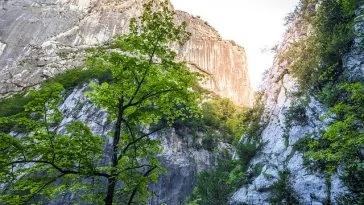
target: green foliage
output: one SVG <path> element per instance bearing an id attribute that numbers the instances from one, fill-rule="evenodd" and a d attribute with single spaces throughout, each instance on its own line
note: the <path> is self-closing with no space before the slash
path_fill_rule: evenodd
<path id="1" fill-rule="evenodd" d="M 218 142 L 223 142 L 233 144 L 237 143 L 247 126 L 246 125 L 248 120 L 247 109 L 236 106 L 233 102 L 228 99 L 217 97 L 202 104 L 201 115 L 193 119 L 183 120 L 177 120 L 173 125 L 179 136 L 193 135 L 195 139 L 194 146 L 197 148 L 204 148 L 211 151 L 216 150 Z"/>
<path id="2" fill-rule="evenodd" d="M 231 194 L 237 187 L 236 181 L 240 176 L 241 172 L 237 173 L 234 169 L 237 165 L 237 161 L 232 160 L 228 159 L 220 159 L 216 168 L 213 170 L 201 172 L 198 177 L 198 182 L 194 189 L 191 200 L 192 201 L 187 204 L 192 205 L 216 205 L 227 204 Z"/>
<path id="3" fill-rule="evenodd" d="M 65 90 L 70 90 L 85 83 L 87 83 L 92 80 L 97 80 L 100 82 L 111 81 L 111 74 L 107 71 L 103 70 L 93 70 L 85 68 L 79 68 L 74 68 L 59 74 L 45 81 L 40 86 L 45 87 L 55 83 L 61 84 Z M 24 111 L 24 106 L 32 100 L 31 96 L 24 93 L 18 94 L 13 95 L 0 101 L 0 117 L 8 117 L 19 113 Z M 6 126 L 6 129 L 10 129 L 9 126 Z M 5 127 L 4 129 L 0 129 L 6 132 Z"/>
<path id="4" fill-rule="evenodd" d="M 233 142 L 237 142 L 246 128 L 246 123 L 248 119 L 248 115 L 246 113 L 247 110 L 239 107 L 233 104 L 233 102 L 226 98 L 218 98 L 208 102 L 204 103 L 202 106 L 202 120 L 201 124 L 206 125 L 211 128 L 218 129 L 224 137 L 222 140 L 232 143 Z"/>
<path id="5" fill-rule="evenodd" d="M 261 99 L 262 95 L 258 92 L 254 108 L 247 109 L 240 109 L 234 106 L 225 99 L 220 99 L 207 103 L 203 105 L 202 114 L 203 121 L 202 125 L 207 124 L 215 128 L 225 129 L 231 133 L 235 133 L 235 140 L 234 144 L 236 152 L 236 159 L 231 160 L 229 156 L 219 162 L 216 169 L 204 172 L 199 175 L 198 180 L 193 193 L 189 201 L 188 205 L 219 204 L 228 204 L 228 200 L 233 192 L 243 185 L 249 183 L 252 178 L 257 176 L 262 172 L 263 165 L 259 164 L 249 169 L 250 162 L 257 153 L 263 146 L 260 142 L 260 135 L 265 125 L 260 123 L 264 109 Z M 241 135 L 245 137 L 239 142 Z"/>
<path id="6" fill-rule="evenodd" d="M 183 44 L 189 37 L 185 23 L 175 27 L 173 21 L 174 12 L 169 10 L 167 2 L 151 1 L 144 5 L 144 11 L 141 17 L 130 20 L 130 34 L 118 36 L 108 43 L 89 51 L 85 68 L 71 70 L 50 80 L 38 91 L 31 91 L 29 100 L 24 108 L 17 113 L 0 118 L 0 125 L 12 124 L 20 129 L 15 133 L 0 132 L 0 184 L 5 184 L 1 189 L 0 203 L 13 204 L 20 204 L 37 202 L 42 203 L 43 199 L 52 198 L 66 191 L 78 193 L 80 202 L 105 203 L 138 204 L 145 203 L 150 195 L 148 188 L 149 183 L 155 182 L 164 171 L 157 157 L 161 150 L 159 141 L 148 137 L 163 128 L 161 121 L 165 121 L 171 125 L 177 119 L 187 119 L 198 116 L 200 112 L 198 107 L 200 96 L 194 89 L 198 81 L 197 74 L 190 73 L 185 64 L 175 62 L 176 53 L 168 46 L 174 43 Z M 80 122 L 62 124 L 63 115 L 57 107 L 63 99 L 62 94 L 65 90 L 96 78 L 100 81 L 91 84 L 93 90 L 87 93 L 93 103 L 108 112 L 110 120 L 113 124 L 108 143 L 104 142 L 104 137 L 93 135 L 89 127 Z"/>
<path id="7" fill-rule="evenodd" d="M 249 166 L 250 161 L 256 154 L 258 150 L 258 148 L 257 144 L 253 143 L 239 143 L 236 148 L 237 153 L 240 163 L 244 168 L 244 170 L 247 170 L 248 164 Z"/>
<path id="8" fill-rule="evenodd" d="M 344 181 L 346 186 L 348 187 L 351 192 L 350 194 L 343 194 L 342 196 L 338 197 L 337 202 L 338 204 L 351 205 L 359 205 L 364 203 L 364 164 L 362 159 L 360 163 L 358 163 L 352 164 L 347 167 L 346 171 L 342 177 Z"/>
<path id="9" fill-rule="evenodd" d="M 251 160 L 255 155 L 258 150 L 258 146 L 255 144 L 244 144 L 240 143 L 242 144 L 237 145 L 237 152 L 238 160 L 232 160 L 230 155 L 228 155 L 218 161 L 217 167 L 213 170 L 205 171 L 199 174 L 196 186 L 190 200 L 189 205 L 214 205 L 227 204 L 229 199 L 234 191 L 238 188 L 244 184 L 248 183 L 249 178 L 260 174 L 262 168 L 261 164 L 252 169 L 252 173 L 248 173 L 248 166 Z"/>
<path id="10" fill-rule="evenodd" d="M 339 166 L 344 165 L 344 173 L 342 177 L 345 183 L 352 193 L 352 196 L 342 196 L 339 200 L 357 201 L 358 202 L 363 201 L 363 197 L 364 189 L 361 178 L 363 175 L 363 157 L 362 152 L 364 141 L 364 135 L 363 131 L 364 125 L 364 110 L 362 105 L 364 101 L 364 85 L 361 81 L 356 83 L 344 83 L 336 87 L 339 94 L 335 94 L 336 97 L 335 104 L 331 99 L 327 100 L 333 104 L 326 116 L 331 118 L 332 122 L 323 133 L 322 137 L 317 139 L 305 138 L 295 146 L 305 152 L 305 161 L 311 168 L 315 168 L 325 172 L 329 176 L 336 172 Z M 331 94 L 324 93 L 323 96 L 330 96 Z"/>
<path id="11" fill-rule="evenodd" d="M 277 205 L 285 204 L 288 205 L 298 205 L 299 203 L 298 199 L 294 196 L 294 192 L 291 186 L 290 187 L 289 176 L 290 174 L 288 170 L 283 171 L 279 173 L 279 178 L 278 182 L 273 185 L 272 184 L 271 191 L 272 189 L 270 201 L 272 205 Z"/>
<path id="12" fill-rule="evenodd" d="M 20 112 L 24 111 L 24 106 L 29 102 L 30 98 L 30 96 L 26 96 L 23 94 L 18 94 L 14 95 L 12 97 L 6 98 L 0 101 L 0 117 L 6 117 L 11 116 Z"/>
<path id="13" fill-rule="evenodd" d="M 62 115 L 57 106 L 61 99 L 60 93 L 64 90 L 61 84 L 56 83 L 37 91 L 30 92 L 31 101 L 24 107 L 24 111 L 14 116 L 0 118 L 0 124 L 12 123 L 22 127 L 22 132 L 18 138 L 4 133 L 0 133 L 1 146 L 0 149 L 0 183 L 7 185 L 0 198 L 1 202 L 11 204 L 22 204 L 30 202 L 41 193 L 46 197 L 50 197 L 65 190 L 65 187 L 61 187 L 55 188 L 53 183 L 59 178 L 76 173 L 87 176 L 87 173 L 92 173 L 94 164 L 96 159 L 100 158 L 102 145 L 103 141 L 101 137 L 93 136 L 89 128 L 78 122 L 74 122 L 69 124 L 65 133 L 60 134 L 58 129 L 60 126 Z M 49 185 L 46 191 L 45 185 Z"/>
<path id="14" fill-rule="evenodd" d="M 315 4 L 317 4 L 318 0 L 311 1 L 307 0 L 302 0 L 300 9 L 297 12 L 301 14 L 297 20 L 297 24 L 301 24 L 309 25 L 310 32 L 307 33 L 307 36 L 302 38 L 298 41 L 291 44 L 290 49 L 282 56 L 281 61 L 287 60 L 290 64 L 290 72 L 297 78 L 301 88 L 307 90 L 312 89 L 317 91 L 322 89 L 328 82 L 337 82 L 342 72 L 342 57 L 349 49 L 353 42 L 354 34 L 352 29 L 355 16 L 354 12 L 360 2 L 359 0 L 344 0 L 340 1 L 332 0 L 322 1 L 317 9 L 314 9 Z"/>
<path id="15" fill-rule="evenodd" d="M 291 106 L 285 114 L 285 122 L 288 126 L 289 127 L 293 125 L 302 125 L 300 126 L 306 125 L 308 118 L 306 114 L 306 110 L 304 106 L 301 104 L 297 105 Z"/>
<path id="16" fill-rule="evenodd" d="M 308 142 L 309 149 L 306 154 L 314 159 L 325 164 L 325 171 L 330 174 L 334 173 L 339 165 L 343 163 L 356 163 L 362 161 L 361 152 L 362 146 L 364 143 L 364 135 L 362 131 L 364 125 L 363 123 L 364 119 L 362 102 L 364 102 L 364 84 L 360 83 L 347 83 L 340 86 L 340 90 L 343 97 L 336 105 L 330 108 L 329 115 L 335 118 L 334 122 L 328 127 L 320 139 Z"/>
<path id="17" fill-rule="evenodd" d="M 100 82 L 107 82 L 112 80 L 112 78 L 111 73 L 106 70 L 100 70 L 78 67 L 66 71 L 57 75 L 52 78 L 51 78 L 43 83 L 43 86 L 47 86 L 47 84 L 58 83 L 62 84 L 65 90 L 73 89 L 74 88 L 81 85 L 81 86 L 86 83 L 88 83 L 92 80 L 97 80 Z"/>
<path id="18" fill-rule="evenodd" d="M 24 107 L 31 99 L 30 95 L 18 94 L 17 94 L 7 98 L 6 98 L 0 101 L 0 117 L 9 117 L 24 111 Z M 9 133 L 14 127 L 14 123 L 8 122 L 9 123 L 4 123 L 0 124 L 0 132 Z"/>
<path id="19" fill-rule="evenodd" d="M 224 128 L 235 134 L 235 146 L 237 159 L 233 160 L 226 160 L 220 161 L 216 169 L 214 170 L 204 172 L 198 177 L 198 181 L 191 199 L 190 205 L 199 204 L 227 204 L 232 192 L 243 185 L 249 183 L 249 180 L 255 176 L 259 175 L 262 169 L 262 165 L 260 163 L 249 171 L 248 172 L 249 164 L 252 159 L 262 147 L 259 141 L 264 125 L 260 124 L 261 119 L 264 109 L 261 99 L 261 95 L 258 94 L 255 106 L 250 109 L 239 110 L 230 105 L 225 99 L 214 101 L 203 108 L 203 117 L 206 124 L 210 123 L 211 126 Z M 237 142 L 243 134 L 245 136 L 241 142 Z"/>
<path id="20" fill-rule="evenodd" d="M 328 177 L 337 171 L 338 167 L 342 166 L 344 173 L 342 177 L 347 186 L 353 194 L 350 196 L 343 196 L 339 199 L 341 204 L 347 201 L 347 204 L 360 204 L 363 200 L 363 196 L 364 190 L 359 179 L 362 174 L 362 168 L 363 158 L 362 151 L 364 142 L 363 139 L 363 110 L 362 105 L 364 101 L 363 97 L 364 91 L 362 81 L 347 83 L 343 71 L 343 64 L 342 60 L 345 54 L 349 51 L 354 39 L 354 35 L 353 28 L 355 16 L 355 11 L 362 2 L 361 0 L 329 0 L 325 1 L 311 0 L 302 0 L 295 14 L 296 18 L 295 25 L 310 31 L 305 36 L 291 45 L 287 52 L 282 56 L 281 60 L 289 62 L 290 68 L 289 72 L 297 78 L 302 89 L 306 92 L 311 91 L 311 95 L 316 95 L 320 101 L 328 107 L 329 111 L 325 116 L 329 119 L 330 123 L 326 130 L 322 130 L 322 137 L 311 138 L 319 133 L 306 137 L 294 146 L 295 148 L 305 153 L 305 162 L 311 169 L 318 169 L 326 173 Z M 350 176 L 357 180 L 351 180 L 346 176 Z M 299 118 L 300 114 L 291 118 Z"/>
<path id="21" fill-rule="evenodd" d="M 246 123 L 248 127 L 244 133 L 244 139 L 246 142 L 253 143 L 258 143 L 260 139 L 261 134 L 265 126 L 264 121 L 262 117 L 264 110 L 264 105 L 261 100 L 262 96 L 262 93 L 257 93 L 255 102 L 254 107 L 250 109 L 246 112 L 246 116 L 249 116 L 248 120 Z"/>

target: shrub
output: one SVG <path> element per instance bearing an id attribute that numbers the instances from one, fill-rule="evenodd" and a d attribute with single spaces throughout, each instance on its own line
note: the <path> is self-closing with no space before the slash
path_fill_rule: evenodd
<path id="1" fill-rule="evenodd" d="M 216 205 L 227 204 L 230 197 L 232 193 L 237 187 L 235 179 L 239 177 L 236 176 L 240 176 L 241 172 L 235 170 L 232 174 L 230 171 L 236 167 L 236 161 L 230 160 L 229 156 L 219 160 L 217 167 L 213 170 L 201 172 L 198 177 L 197 182 L 198 182 L 195 187 L 189 203 L 188 205 L 200 204 L 198 205 Z"/>
<path id="2" fill-rule="evenodd" d="M 295 105 L 290 107 L 285 114 L 285 121 L 288 126 L 295 125 L 306 125 L 308 120 L 308 118 L 306 114 L 306 110 L 304 106 L 300 104 L 299 105 Z"/>
<path id="3" fill-rule="evenodd" d="M 247 168 L 251 160 L 256 154 L 258 150 L 257 144 L 251 143 L 241 143 L 237 145 L 236 148 L 237 155 L 241 164 L 244 168 L 244 170 L 247 170 Z"/>
<path id="4" fill-rule="evenodd" d="M 217 97 L 209 101 L 202 104 L 202 110 L 201 117 L 187 120 L 180 119 L 175 122 L 173 126 L 177 132 L 180 137 L 187 136 L 194 136 L 202 140 L 201 146 L 211 151 L 215 149 L 219 141 L 231 144 L 238 141 L 245 130 L 247 126 L 246 125 L 248 120 L 247 109 L 236 106 L 233 102 L 228 99 L 224 98 L 219 98 Z M 197 142 L 200 141 L 196 139 L 193 141 Z M 205 133 L 203 134 L 197 134 L 199 133 Z"/>
<path id="5" fill-rule="evenodd" d="M 279 173 L 279 178 L 278 182 L 273 185 L 272 184 L 271 191 L 272 189 L 270 201 L 273 205 L 280 205 L 284 204 L 289 205 L 297 205 L 300 203 L 299 202 L 295 195 L 292 187 L 290 186 L 289 179 L 290 172 L 287 170 L 283 170 L 283 171 Z"/>
<path id="6" fill-rule="evenodd" d="M 14 115 L 23 111 L 24 109 L 24 105 L 26 105 L 31 99 L 31 97 L 22 93 L 20 94 L 16 94 L 8 98 L 2 99 L 0 102 L 0 117 L 8 117 Z"/>
<path id="7" fill-rule="evenodd" d="M 362 0 L 334 0 L 320 1 L 302 0 L 298 17 L 295 22 L 306 25 L 310 30 L 307 35 L 291 45 L 287 52 L 282 56 L 281 61 L 286 60 L 290 65 L 290 73 L 297 78 L 301 88 L 307 93 L 317 96 L 320 101 L 329 108 L 329 112 L 325 115 L 330 117 L 331 122 L 326 129 L 322 131 L 322 136 L 314 139 L 307 137 L 295 146 L 305 152 L 305 162 L 314 168 L 323 171 L 328 177 L 337 171 L 339 165 L 344 168 L 343 172 L 346 173 L 342 177 L 347 186 L 352 193 L 350 196 L 342 196 L 339 200 L 348 202 L 345 204 L 362 204 L 363 200 L 364 191 L 360 177 L 362 178 L 363 155 L 362 152 L 364 141 L 363 129 L 364 113 L 363 107 L 364 97 L 364 85 L 362 81 L 347 83 L 343 71 L 343 58 L 353 44 L 354 36 L 353 28 L 355 16 L 355 11 L 362 2 Z"/>
<path id="8" fill-rule="evenodd" d="M 356 163 L 358 164 L 353 164 L 348 166 L 342 177 L 346 186 L 348 187 L 351 192 L 350 194 L 345 194 L 337 198 L 336 200 L 338 204 L 351 205 L 357 205 L 364 204 L 364 167 L 363 163 Z"/>
<path id="9" fill-rule="evenodd" d="M 81 67 L 77 67 L 66 71 L 62 73 L 58 74 L 52 78 L 51 78 L 45 82 L 44 83 L 44 84 L 55 83 L 59 83 L 63 85 L 63 86 L 66 90 L 71 89 L 80 85 L 83 85 L 84 83 L 88 83 L 93 79 L 97 80 L 101 83 L 103 82 L 107 82 L 111 81 L 112 77 L 110 71 L 106 70 L 89 69 L 85 69 Z"/>
<path id="10" fill-rule="evenodd" d="M 78 68 L 74 68 L 59 74 L 45 81 L 41 85 L 42 87 L 49 86 L 54 83 L 58 83 L 62 84 L 65 89 L 69 90 L 82 84 L 87 83 L 93 79 L 99 80 L 100 82 L 111 81 L 111 75 L 109 71 L 86 70 L 80 67 Z M 12 95 L 11 97 L 0 100 L 0 117 L 8 117 L 19 113 L 24 111 L 24 107 L 27 103 L 31 101 L 31 96 L 26 94 L 26 92 L 18 94 Z"/>
<path id="11" fill-rule="evenodd" d="M 337 82 L 343 71 L 342 66 L 343 65 L 342 58 L 348 51 L 353 42 L 354 36 L 352 27 L 354 22 L 355 14 L 355 9 L 359 6 L 360 0 L 342 0 L 338 1 L 332 0 L 322 1 L 317 9 L 313 9 L 312 5 L 318 4 L 317 0 L 311 1 L 305 0 L 301 3 L 300 14 L 296 22 L 307 25 L 311 30 L 307 35 L 298 41 L 291 44 L 290 49 L 283 55 L 281 60 L 287 60 L 290 64 L 290 71 L 294 77 L 296 77 L 302 89 L 319 91 L 328 83 Z"/>

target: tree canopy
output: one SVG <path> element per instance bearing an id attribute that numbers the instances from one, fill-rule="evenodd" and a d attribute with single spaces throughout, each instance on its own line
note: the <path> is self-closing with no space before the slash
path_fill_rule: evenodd
<path id="1" fill-rule="evenodd" d="M 148 184 L 157 180 L 163 169 L 156 156 L 161 152 L 160 142 L 150 136 L 178 119 L 194 117 L 199 115 L 199 94 L 194 89 L 198 82 L 198 75 L 190 72 L 184 63 L 175 61 L 176 53 L 173 47 L 184 44 L 190 35 L 186 30 L 186 24 L 174 25 L 174 12 L 169 9 L 167 2 L 150 1 L 144 5 L 144 12 L 140 17 L 131 19 L 128 34 L 116 36 L 109 42 L 89 50 L 84 69 L 91 72 L 110 73 L 107 81 L 100 83 L 91 83 L 91 90 L 87 94 L 92 103 L 107 111 L 109 120 L 113 124 L 108 143 L 103 136 L 95 136 L 87 125 L 80 121 L 64 124 L 62 122 L 64 115 L 59 108 L 65 94 L 63 84 L 52 82 L 38 90 L 30 92 L 31 99 L 23 111 L 13 115 L 0 118 L 0 125 L 11 125 L 11 132 L 0 132 L 0 202 L 8 204 L 21 204 L 53 199 L 67 192 L 72 192 L 78 195 L 75 200 L 104 204 L 120 203 L 125 204 L 144 203 L 151 194 L 148 190 Z"/>

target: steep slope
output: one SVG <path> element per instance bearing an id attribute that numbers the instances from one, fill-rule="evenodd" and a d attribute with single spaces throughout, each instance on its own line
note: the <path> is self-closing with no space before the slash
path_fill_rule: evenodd
<path id="1" fill-rule="evenodd" d="M 339 177 L 340 171 L 329 178 L 321 172 L 310 170 L 304 163 L 304 153 L 299 151 L 297 142 L 306 137 L 319 138 L 332 121 L 330 118 L 323 118 L 327 110 L 326 106 L 321 103 L 311 94 L 306 97 L 299 97 L 299 87 L 295 78 L 290 73 L 288 61 L 281 61 L 280 58 L 286 51 L 290 43 L 302 37 L 307 31 L 307 27 L 301 24 L 295 24 L 296 26 L 290 29 L 287 33 L 277 52 L 273 65 L 265 79 L 265 89 L 262 102 L 265 106 L 265 108 L 260 125 L 264 128 L 260 136 L 260 140 L 264 145 L 261 151 L 255 157 L 250 164 L 251 169 L 257 165 L 263 165 L 262 171 L 254 178 L 235 193 L 232 198 L 231 204 L 272 204 L 272 198 L 276 197 L 277 192 L 283 191 L 284 197 L 295 197 L 302 204 L 335 204 L 335 200 L 339 195 L 349 191 Z M 347 81 L 363 78 L 363 73 L 364 69 L 363 62 L 364 53 L 362 48 L 364 21 L 363 17 L 364 13 L 364 6 L 361 6 L 356 12 L 355 24 L 354 29 L 355 37 L 354 42 L 350 50 L 343 58 L 343 72 L 344 76 L 348 76 Z M 274 186 L 280 183 L 280 187 Z M 275 201 L 277 204 L 284 203 Z"/>
<path id="2" fill-rule="evenodd" d="M 95 45 L 109 40 L 113 35 L 127 32 L 129 19 L 141 13 L 143 0 L 136 1 L 128 0 L 121 1 L 111 0 L 60 0 L 56 1 L 46 0 L 15 0 L 0 2 L 0 93 L 1 97 L 23 90 L 66 70 L 82 65 L 83 51 Z M 206 74 L 205 86 L 223 97 L 229 97 L 236 103 L 240 105 L 250 105 L 251 92 L 244 49 L 231 42 L 222 40 L 216 30 L 200 19 L 183 12 L 177 12 L 177 21 L 188 21 L 188 29 L 192 33 L 192 37 L 185 47 L 179 49 L 179 59 L 187 61 L 191 68 Z M 181 136 L 172 129 L 156 135 L 162 140 L 163 153 L 160 157 L 162 163 L 167 169 L 167 174 L 161 177 L 159 183 L 152 185 L 151 190 L 156 194 L 156 198 L 151 199 L 150 204 L 159 204 L 165 202 L 169 204 L 180 204 L 191 192 L 196 180 L 196 174 L 215 165 L 216 154 L 203 148 L 191 146 L 188 140 L 189 136 Z M 110 126 L 105 112 L 99 110 L 91 104 L 84 93 L 89 88 L 85 85 L 72 91 L 60 107 L 67 117 L 62 123 L 66 124 L 77 119 L 86 123 L 91 127 L 94 134 L 107 137 Z M 66 204 L 78 197 L 74 194 L 67 193 L 51 203 L 58 204 Z M 221 147 L 230 148 L 225 144 L 220 144 Z"/>
<path id="3" fill-rule="evenodd" d="M 129 0 L 119 1 L 111 0 L 107 1 L 93 0 L 59 0 L 55 2 L 50 0 L 29 0 L 23 1 L 17 0 L 15 1 L 3 1 L 0 5 L 0 15 L 1 19 L 0 24 L 0 94 L 4 96 L 36 84 L 43 80 L 63 71 L 82 64 L 83 50 L 91 46 L 107 41 L 115 35 L 127 32 L 129 19 L 140 14 L 144 0 L 133 1 Z M 186 21 L 189 26 L 189 31 L 193 34 L 191 39 L 184 48 L 181 48 L 179 58 L 186 61 L 192 66 L 208 74 L 207 81 L 204 85 L 221 96 L 230 98 L 239 105 L 251 105 L 251 90 L 244 49 L 228 41 L 223 41 L 215 30 L 201 19 L 192 16 L 184 12 L 177 12 L 177 22 Z"/>

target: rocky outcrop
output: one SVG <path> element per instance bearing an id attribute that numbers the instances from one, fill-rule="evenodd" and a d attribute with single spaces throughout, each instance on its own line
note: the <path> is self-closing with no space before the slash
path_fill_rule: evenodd
<path id="1" fill-rule="evenodd" d="M 167 172 L 159 178 L 158 182 L 150 186 L 150 190 L 154 196 L 150 198 L 148 204 L 152 205 L 167 204 L 183 204 L 184 200 L 190 195 L 196 182 L 197 174 L 203 170 L 210 169 L 215 166 L 218 154 L 204 149 L 200 146 L 195 146 L 190 142 L 197 136 L 189 136 L 188 134 L 176 132 L 174 128 L 167 128 L 154 134 L 151 138 L 160 140 L 163 149 L 163 153 L 159 155 L 160 161 Z M 84 123 L 89 126 L 94 134 L 99 136 L 103 136 L 107 144 L 110 137 L 108 134 L 113 126 L 107 119 L 107 113 L 98 108 L 90 102 L 84 93 L 89 89 L 87 85 L 74 89 L 65 99 L 59 107 L 64 115 L 64 118 L 61 124 L 65 125 L 76 120 Z M 58 199 L 48 204 L 72 204 L 73 200 L 78 197 L 77 194 L 73 194 L 69 193 L 59 197 Z M 218 149 L 225 150 L 231 151 L 231 145 L 220 143 Z"/>
<path id="2" fill-rule="evenodd" d="M 328 187 L 325 174 L 308 170 L 303 163 L 303 154 L 295 149 L 294 144 L 300 139 L 308 135 L 312 135 L 316 137 L 320 137 L 320 131 L 324 129 L 328 122 L 322 120 L 322 115 L 326 113 L 326 108 L 313 97 L 308 97 L 306 103 L 301 102 L 302 98 L 295 97 L 295 93 L 299 91 L 295 80 L 287 71 L 287 62 L 279 62 L 279 55 L 285 52 L 289 43 L 295 38 L 299 38 L 302 33 L 301 28 L 291 28 L 286 35 L 278 51 L 272 68 L 269 72 L 265 80 L 266 86 L 263 98 L 263 103 L 265 106 L 265 112 L 261 120 L 261 124 L 265 126 L 261 136 L 261 140 L 265 145 L 261 151 L 251 162 L 250 167 L 260 164 L 264 165 L 261 173 L 248 184 L 240 188 L 233 196 L 230 204 L 270 204 L 269 199 L 272 194 L 272 185 L 280 179 L 280 173 L 287 169 L 290 173 L 288 181 L 291 187 L 292 194 L 304 205 L 308 204 L 322 205 L 331 200 L 331 203 L 335 203 L 335 198 L 347 190 L 340 179 L 337 174 L 328 179 L 332 187 Z M 344 58 L 344 67 L 346 74 L 354 78 L 363 77 L 363 62 L 364 55 L 363 51 L 359 49 L 361 44 L 364 40 L 363 32 L 364 26 L 364 5 L 357 12 L 356 24 L 354 28 L 356 35 L 355 41 L 351 50 Z M 304 120 L 294 119 L 288 119 L 288 112 L 298 106 L 303 106 L 302 115 Z"/>
<path id="3" fill-rule="evenodd" d="M 142 10 L 142 4 L 147 0 L 124 0 L 120 1 L 112 0 L 27 0 L 14 0 L 10 1 L 1 1 L 0 9 L 0 95 L 4 96 L 24 89 L 65 70 L 82 65 L 83 51 L 91 46 L 107 41 L 115 35 L 127 32 L 129 19 L 140 14 Z M 251 91 L 244 49 L 228 41 L 223 41 L 216 30 L 200 19 L 183 12 L 177 12 L 176 22 L 186 21 L 188 25 L 188 30 L 192 33 L 192 37 L 185 47 L 180 50 L 179 59 L 187 61 L 191 66 L 209 74 L 206 81 L 203 85 L 222 96 L 231 98 L 238 105 L 250 105 Z"/>
<path id="4" fill-rule="evenodd" d="M 192 38 L 184 47 L 181 52 L 184 58 L 189 64 L 191 68 L 199 70 L 208 75 L 203 84 L 204 87 L 215 92 L 219 96 L 230 98 L 234 103 L 241 105 L 250 105 L 251 101 L 252 91 L 250 87 L 250 83 L 248 74 L 246 70 L 247 64 L 245 53 L 243 48 L 238 46 L 232 42 L 210 39 L 204 39 Z"/>
<path id="5" fill-rule="evenodd" d="M 0 1 L 0 97 L 9 95 L 23 90 L 57 74 L 77 66 L 81 66 L 83 62 L 84 50 L 92 46 L 109 40 L 115 35 L 127 32 L 129 19 L 140 14 L 142 10 L 142 5 L 146 0 L 18 0 Z M 193 36 L 184 48 L 179 49 L 179 60 L 186 60 L 191 67 L 207 74 L 205 86 L 223 97 L 229 97 L 236 103 L 242 105 L 250 105 L 251 92 L 244 49 L 231 42 L 222 40 L 217 31 L 202 20 L 183 12 L 177 12 L 176 22 L 187 21 L 189 30 Z M 167 170 L 167 174 L 161 177 L 158 183 L 151 186 L 151 190 L 155 193 L 156 197 L 150 199 L 150 204 L 179 204 L 191 193 L 196 180 L 196 174 L 215 165 L 216 154 L 206 150 L 189 146 L 172 129 L 158 135 L 162 142 L 163 152 L 160 157 L 162 163 Z M 92 130 L 94 134 L 108 138 L 107 133 L 111 128 L 107 119 L 107 113 L 99 110 L 88 101 L 84 94 L 86 86 L 73 91 L 59 107 L 67 117 L 63 120 L 64 124 L 77 120 L 85 122 Z M 69 194 L 59 198 L 50 204 L 66 204 L 71 202 L 75 195 Z"/>

